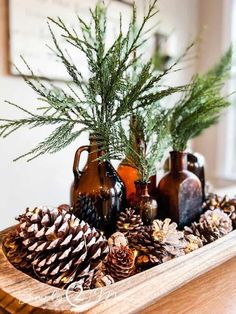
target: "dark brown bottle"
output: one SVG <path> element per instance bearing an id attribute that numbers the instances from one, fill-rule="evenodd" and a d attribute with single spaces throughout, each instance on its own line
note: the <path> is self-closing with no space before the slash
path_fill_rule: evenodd
<path id="1" fill-rule="evenodd" d="M 161 219 L 168 217 L 179 224 L 180 229 L 194 221 L 198 218 L 202 211 L 202 192 L 201 183 L 197 176 L 191 172 L 187 170 L 187 153 L 174 151 L 170 153 L 170 171 L 163 177 L 159 183 L 158 188 L 158 200 Z"/>
<path id="2" fill-rule="evenodd" d="M 187 154 L 188 166 L 188 170 L 195 174 L 199 179 L 201 183 L 202 189 L 203 202 L 205 199 L 205 159 L 201 154 L 197 153 L 189 153 Z"/>
<path id="3" fill-rule="evenodd" d="M 75 211 L 78 203 L 79 196 L 85 196 L 92 199 L 97 212 L 101 219 L 101 230 L 108 236 L 116 230 L 116 220 L 121 210 L 124 209 L 125 203 L 125 188 L 123 183 L 114 168 L 108 160 L 96 160 L 104 154 L 98 146 L 96 136 L 92 135 L 90 138 L 90 145 L 81 147 L 76 151 L 75 156 L 73 169 L 74 175 L 74 183 L 72 196 L 72 200 Z M 86 165 L 82 171 L 79 171 L 80 156 L 83 151 L 88 151 L 88 160 Z"/>
<path id="4" fill-rule="evenodd" d="M 148 190 L 148 182 L 136 181 L 135 184 L 136 190 L 136 194 L 131 205 L 135 208 L 137 212 L 142 218 L 144 224 L 147 225 L 151 224 L 153 220 L 157 218 L 158 208 L 157 201 L 150 196 Z"/>
<path id="5" fill-rule="evenodd" d="M 205 159 L 201 154 L 197 153 L 189 153 L 188 151 L 187 156 L 187 169 L 193 173 L 198 177 L 200 181 L 202 186 L 202 190 L 203 200 L 205 199 Z M 169 171 L 170 169 L 169 164 L 170 166 L 170 158 L 168 157 L 165 162 L 164 165 L 164 171 L 165 173 Z"/>

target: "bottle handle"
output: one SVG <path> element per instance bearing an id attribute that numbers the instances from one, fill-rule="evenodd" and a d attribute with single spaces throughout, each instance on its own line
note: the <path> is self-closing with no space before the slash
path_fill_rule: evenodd
<path id="1" fill-rule="evenodd" d="M 79 170 L 79 166 L 81 154 L 83 151 L 87 151 L 89 150 L 89 146 L 87 145 L 85 146 L 81 146 L 80 149 L 79 147 L 75 153 L 73 168 L 73 172 L 74 174 L 75 180 L 79 180 L 80 177 L 82 173 L 83 172 Z"/>

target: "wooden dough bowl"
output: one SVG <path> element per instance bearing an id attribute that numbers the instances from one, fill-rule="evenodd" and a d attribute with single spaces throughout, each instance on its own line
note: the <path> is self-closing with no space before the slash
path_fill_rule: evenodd
<path id="1" fill-rule="evenodd" d="M 16 269 L 9 263 L 2 250 L 2 240 L 4 236 L 10 229 L 10 228 L 0 232 L 0 313 L 35 314 L 53 313 L 62 314 L 88 313 L 99 314 L 137 313 L 157 302 L 158 300 L 197 277 L 236 256 L 236 230 L 224 237 L 189 254 L 172 260 L 117 283 L 107 287 L 77 293 L 52 287 L 36 280 Z"/>

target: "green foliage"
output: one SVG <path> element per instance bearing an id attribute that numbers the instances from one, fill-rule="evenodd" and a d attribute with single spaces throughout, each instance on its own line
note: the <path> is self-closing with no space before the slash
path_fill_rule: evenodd
<path id="1" fill-rule="evenodd" d="M 139 108 L 150 105 L 164 97 L 182 89 L 182 87 L 175 87 L 161 88 L 160 83 L 162 78 L 172 70 L 176 62 L 166 70 L 158 73 L 153 69 L 151 60 L 136 68 L 135 79 L 132 73 L 138 60 L 142 57 L 138 52 L 145 41 L 145 26 L 150 19 L 157 14 L 156 6 L 157 0 L 152 0 L 147 11 L 139 27 L 136 20 L 136 9 L 133 5 L 133 15 L 127 33 L 122 33 L 122 16 L 120 20 L 120 30 L 111 47 L 106 47 L 106 8 L 100 2 L 91 13 L 91 23 L 87 23 L 78 16 L 78 25 L 82 35 L 78 35 L 77 30 L 68 28 L 61 19 L 49 19 L 48 23 L 54 46 L 53 50 L 60 62 L 62 62 L 73 81 L 73 85 L 68 85 L 68 91 L 54 86 L 47 81 L 43 81 L 36 77 L 23 58 L 25 64 L 31 72 L 31 78 L 22 75 L 25 81 L 39 96 L 44 105 L 36 109 L 36 113 L 26 110 L 22 107 L 9 102 L 27 115 L 21 119 L 0 119 L 0 136 L 5 137 L 22 127 L 36 128 L 46 125 L 56 125 L 56 129 L 44 140 L 28 153 L 21 156 L 19 158 L 30 155 L 30 160 L 47 152 L 53 153 L 65 147 L 73 141 L 84 131 L 89 131 L 99 135 L 108 150 L 111 146 L 111 138 L 110 131 L 113 126 Z M 78 66 L 71 61 L 66 52 L 60 46 L 52 28 L 57 26 L 61 31 L 61 35 L 66 42 L 84 53 L 91 75 L 88 81 L 84 80 Z M 82 125 L 82 129 L 76 129 Z"/>
<path id="2" fill-rule="evenodd" d="M 170 113 L 169 128 L 171 136 L 172 148 L 177 151 L 181 151 L 185 150 L 189 139 L 199 135 L 202 131 L 218 121 L 218 118 L 223 109 L 231 105 L 227 98 L 221 96 L 221 92 L 229 73 L 231 65 L 232 54 L 232 50 L 231 46 L 218 63 L 208 72 L 202 75 L 199 74 L 194 76 L 191 83 L 180 100 L 173 108 Z"/>
<path id="3" fill-rule="evenodd" d="M 163 109 L 158 105 L 154 104 L 147 109 L 150 109 L 145 111 L 138 110 L 131 119 L 129 128 L 125 128 L 121 123 L 112 129 L 113 142 L 109 150 L 108 158 L 117 159 L 121 159 L 125 158 L 125 163 L 137 169 L 139 174 L 139 179 L 144 182 L 148 182 L 149 177 L 156 173 L 156 164 L 162 160 L 165 151 L 169 145 L 169 137 L 167 125 L 168 121 L 168 111 Z"/>

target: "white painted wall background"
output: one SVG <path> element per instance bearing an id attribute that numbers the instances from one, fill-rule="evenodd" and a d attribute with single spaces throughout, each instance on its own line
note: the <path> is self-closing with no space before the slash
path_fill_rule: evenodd
<path id="1" fill-rule="evenodd" d="M 14 218 L 28 206 L 34 206 L 42 204 L 49 205 L 55 205 L 62 203 L 69 202 L 69 192 L 70 186 L 73 180 L 72 167 L 74 153 L 78 146 L 85 144 L 87 140 L 86 135 L 62 151 L 56 154 L 43 156 L 29 163 L 24 160 L 13 163 L 12 160 L 18 155 L 27 151 L 48 134 L 47 128 L 41 128 L 40 130 L 27 132 L 25 130 L 21 130 L 5 140 L 0 140 L 0 229 L 4 228 L 14 223 Z M 199 19 L 198 14 L 199 4 L 199 0 L 159 0 L 160 12 L 160 17 L 163 27 L 171 31 L 174 29 L 177 43 L 177 53 L 181 52 L 184 48 L 198 32 L 198 23 Z M 4 39 L 7 21 L 4 17 L 3 11 L 5 10 L 6 0 L 0 0 L 0 42 L 0 117 L 16 117 L 16 110 L 10 110 L 8 105 L 4 104 L 5 99 L 24 105 L 29 109 L 35 102 L 35 95 L 25 84 L 21 79 L 12 77 L 5 75 L 3 70 L 6 56 L 3 47 L 6 43 Z M 195 69 L 195 63 L 187 72 L 178 74 L 178 82 L 185 81 Z"/>

